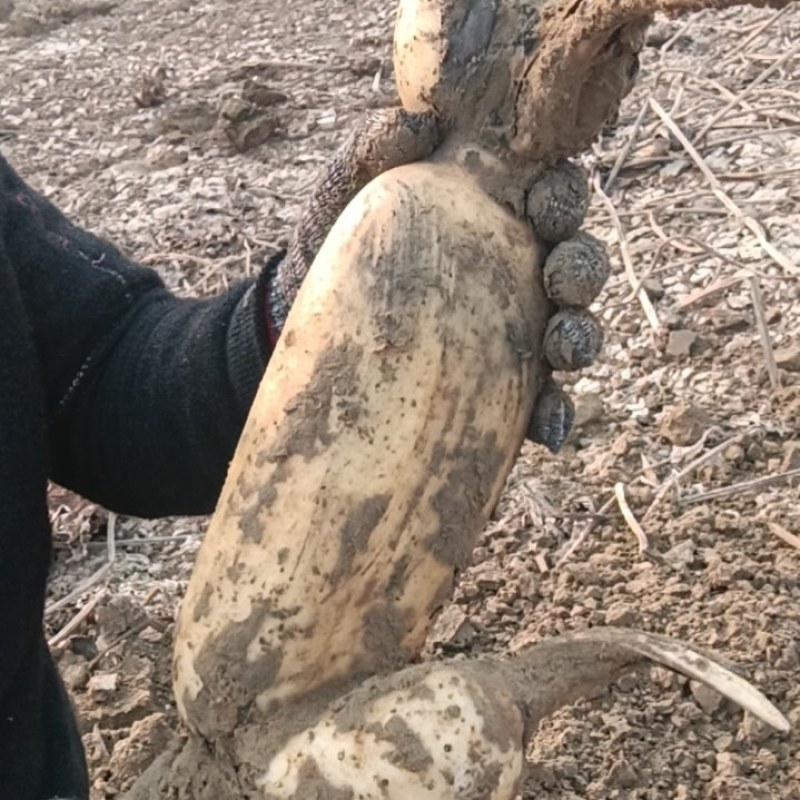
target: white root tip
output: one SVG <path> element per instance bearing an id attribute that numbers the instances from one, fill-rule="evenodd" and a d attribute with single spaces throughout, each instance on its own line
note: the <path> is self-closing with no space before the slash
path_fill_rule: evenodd
<path id="1" fill-rule="evenodd" d="M 563 642 L 565 648 L 579 643 L 597 645 L 598 657 L 603 651 L 636 654 L 662 665 L 691 679 L 696 680 L 712 688 L 779 732 L 788 733 L 792 728 L 790 721 L 752 684 L 700 652 L 688 643 L 666 636 L 632 629 L 601 627 L 570 634 L 550 643 Z M 534 656 L 535 644 L 526 657 Z"/>

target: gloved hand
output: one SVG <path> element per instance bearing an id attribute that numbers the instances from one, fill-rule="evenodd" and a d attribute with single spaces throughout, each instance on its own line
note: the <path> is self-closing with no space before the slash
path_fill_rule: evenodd
<path id="1" fill-rule="evenodd" d="M 553 303 L 553 313 L 546 328 L 544 346 L 547 378 L 538 395 L 527 437 L 555 452 L 563 445 L 574 418 L 573 404 L 549 377 L 552 370 L 577 370 L 592 364 L 603 342 L 602 328 L 586 309 L 598 294 L 609 274 L 609 262 L 603 245 L 592 236 L 579 232 L 588 206 L 588 182 L 582 170 L 567 162 L 545 171 L 528 193 L 527 212 L 538 238 L 552 247 L 544 267 L 545 290 Z M 269 261 L 262 279 L 267 295 L 269 338 L 275 344 L 306 274 L 333 224 L 353 197 L 374 177 L 392 168 L 426 158 L 441 142 L 444 134 L 432 113 L 412 113 L 398 108 L 370 113 L 351 135 L 322 174 L 302 212 L 288 251 Z"/>
<path id="2" fill-rule="evenodd" d="M 588 208 L 589 194 L 587 176 L 580 167 L 565 161 L 545 171 L 529 192 L 527 203 L 528 216 L 538 237 L 552 247 L 544 265 L 543 276 L 546 293 L 553 303 L 553 313 L 545 330 L 544 343 L 545 370 L 548 375 L 537 399 L 527 434 L 530 440 L 546 445 L 552 452 L 557 452 L 565 441 L 574 420 L 574 405 L 548 374 L 553 370 L 573 371 L 588 367 L 596 358 L 603 343 L 603 329 L 595 317 L 586 310 L 602 289 L 610 273 L 608 254 L 603 243 L 589 234 L 580 231 Z"/>

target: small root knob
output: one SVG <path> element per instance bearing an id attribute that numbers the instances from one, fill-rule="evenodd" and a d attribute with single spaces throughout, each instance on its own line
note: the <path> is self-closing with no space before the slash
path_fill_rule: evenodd
<path id="1" fill-rule="evenodd" d="M 551 243 L 560 242 L 570 238 L 576 234 L 583 224 L 588 207 L 589 197 L 587 177 L 585 171 L 579 166 L 568 161 L 564 161 L 544 171 L 528 194 L 527 205 L 528 215 L 538 235 L 546 241 Z"/>
<path id="2" fill-rule="evenodd" d="M 573 371 L 589 367 L 596 358 L 602 346 L 603 340 L 603 329 L 594 316 L 586 310 L 572 309 L 565 309 L 556 313 L 550 320 L 545 331 L 544 342 L 544 354 L 553 369 L 560 371 Z"/>
<path id="3" fill-rule="evenodd" d="M 549 377 L 544 384 L 538 396 L 527 432 L 527 438 L 536 443 L 545 445 L 553 453 L 557 453 L 564 444 L 573 424 L 575 415 L 574 405 L 569 396 Z"/>
<path id="4" fill-rule="evenodd" d="M 588 307 L 599 294 L 610 274 L 610 262 L 605 246 L 591 234 L 580 232 L 572 238 L 557 245 L 548 257 L 543 269 L 543 277 L 545 288 L 550 299 L 560 306 Z"/>

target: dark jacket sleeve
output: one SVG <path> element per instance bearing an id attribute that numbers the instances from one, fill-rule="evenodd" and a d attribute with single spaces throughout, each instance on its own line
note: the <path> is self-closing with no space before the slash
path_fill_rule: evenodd
<path id="1" fill-rule="evenodd" d="M 209 513 L 214 507 L 231 457 L 272 346 L 265 306 L 266 282 L 277 264 L 271 263 L 257 283 L 245 281 L 213 300 L 180 299 L 169 292 L 155 272 L 131 262 L 110 244 L 72 225 L 53 205 L 27 187 L 0 156 L 0 192 L 7 193 L 9 210 L 2 233 L 7 254 L 18 276 L 41 367 L 47 407 L 51 479 L 113 510 L 141 516 Z"/>

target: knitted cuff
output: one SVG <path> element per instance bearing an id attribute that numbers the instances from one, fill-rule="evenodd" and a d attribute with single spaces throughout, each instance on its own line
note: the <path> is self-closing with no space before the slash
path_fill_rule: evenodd
<path id="1" fill-rule="evenodd" d="M 250 407 L 270 356 L 272 349 L 269 342 L 263 315 L 262 295 L 254 282 L 245 292 L 235 307 L 230 318 L 225 346 L 227 364 L 228 378 L 234 394 L 238 401 L 240 413 L 246 414 Z"/>
<path id="2" fill-rule="evenodd" d="M 284 249 L 272 256 L 264 266 L 256 284 L 256 292 L 263 304 L 263 311 L 265 343 L 270 354 L 274 349 L 284 325 L 291 306 L 282 290 L 282 286 L 279 276 L 279 270 L 288 252 Z"/>

